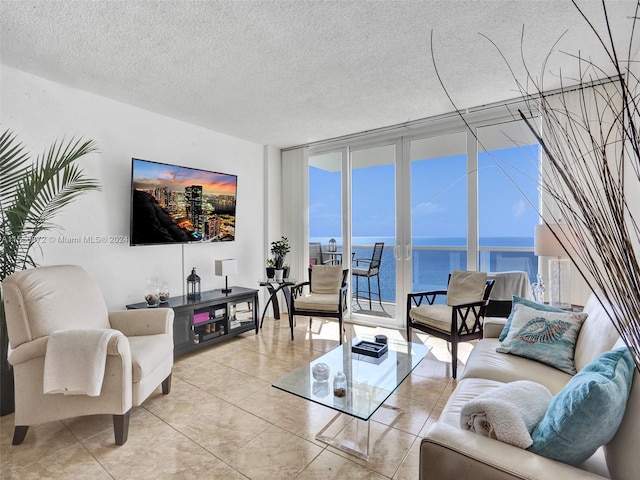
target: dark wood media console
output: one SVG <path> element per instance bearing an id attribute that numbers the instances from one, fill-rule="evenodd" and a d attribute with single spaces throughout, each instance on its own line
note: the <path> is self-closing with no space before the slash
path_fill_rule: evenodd
<path id="1" fill-rule="evenodd" d="M 258 334 L 258 290 L 234 286 L 231 293 L 225 294 L 219 290 L 214 290 L 202 292 L 198 300 L 189 299 L 185 296 L 170 297 L 167 303 L 161 303 L 158 308 L 172 308 L 175 314 L 174 325 L 174 354 L 177 355 L 218 342 L 248 331 L 253 330 Z M 146 302 L 126 305 L 126 309 L 148 309 Z"/>

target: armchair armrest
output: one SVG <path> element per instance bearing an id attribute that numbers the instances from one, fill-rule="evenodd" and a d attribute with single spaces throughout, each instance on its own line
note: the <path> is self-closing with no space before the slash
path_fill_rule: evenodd
<path id="1" fill-rule="evenodd" d="M 8 356 L 8 360 L 11 365 L 17 365 L 39 357 L 45 357 L 49 336 L 45 336 L 36 339 L 30 342 L 26 342 L 11 350 Z M 129 345 L 125 337 L 121 335 L 116 335 L 110 338 L 107 348 L 107 355 L 118 355 L 122 356 L 125 351 L 129 352 Z M 125 356 L 131 356 L 128 352 Z"/>
<path id="2" fill-rule="evenodd" d="M 471 476 L 476 480 L 508 479 L 536 479 L 543 480 L 551 478 L 574 479 L 602 479 L 603 477 L 580 469 L 486 437 L 454 427 L 443 422 L 436 422 L 430 427 L 422 441 L 420 448 L 420 479 L 467 478 Z"/>
<path id="3" fill-rule="evenodd" d="M 360 263 L 372 264 L 371 259 L 360 258 L 356 258 L 352 261 L 355 261 L 357 267 Z"/>
<path id="4" fill-rule="evenodd" d="M 174 311 L 170 308 L 156 308 L 152 309 L 118 310 L 109 312 L 109 320 L 112 328 L 120 331 L 127 337 L 160 334 L 168 334 L 173 335 L 173 327 Z"/>
<path id="5" fill-rule="evenodd" d="M 466 308 L 467 309 L 473 307 L 481 307 L 485 305 L 487 303 L 483 300 L 478 300 L 480 301 L 461 303 L 452 305 L 452 308 L 458 309 L 462 309 Z"/>
<path id="6" fill-rule="evenodd" d="M 506 323 L 507 318 L 501 317 L 485 317 L 484 322 L 484 331 L 483 338 L 498 338 L 500 335 Z"/>
<path id="7" fill-rule="evenodd" d="M 311 282 L 307 281 L 306 282 L 302 282 L 295 285 L 291 287 L 290 292 L 291 290 L 291 295 L 292 299 L 294 299 L 301 295 L 305 286 L 309 286 L 310 288 L 310 283 Z"/>

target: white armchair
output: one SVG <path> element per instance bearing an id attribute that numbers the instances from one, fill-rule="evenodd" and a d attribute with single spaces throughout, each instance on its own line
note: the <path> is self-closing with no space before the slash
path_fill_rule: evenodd
<path id="1" fill-rule="evenodd" d="M 30 425 L 84 415 L 101 414 L 113 414 L 115 443 L 122 446 L 127 440 L 131 406 L 138 406 L 162 383 L 162 393 L 168 394 L 171 387 L 171 375 L 173 364 L 173 310 L 165 308 L 108 312 L 104 299 L 97 284 L 87 272 L 78 266 L 60 265 L 25 270 L 9 276 L 2 283 L 9 341 L 8 361 L 13 365 L 15 389 L 15 426 L 13 444 L 18 445 L 23 442 Z M 44 393 L 45 358 L 50 337 L 53 332 L 116 329 L 108 339 L 103 381 L 97 397 L 86 394 Z"/>

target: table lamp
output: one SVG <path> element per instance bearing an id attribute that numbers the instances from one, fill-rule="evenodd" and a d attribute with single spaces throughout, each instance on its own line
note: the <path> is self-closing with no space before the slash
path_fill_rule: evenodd
<path id="1" fill-rule="evenodd" d="M 534 239 L 534 254 L 538 256 L 543 256 L 556 257 L 549 259 L 549 300 L 551 305 L 564 309 L 570 309 L 571 305 L 570 296 L 571 296 L 570 279 L 570 260 L 562 257 L 567 255 L 567 252 L 557 239 L 561 239 L 567 244 L 572 235 L 567 224 L 540 224 L 535 226 Z"/>
<path id="2" fill-rule="evenodd" d="M 220 260 L 215 260 L 215 276 L 225 276 L 225 288 L 221 290 L 223 293 L 227 294 L 232 292 L 232 289 L 228 288 L 228 275 L 235 274 L 238 272 L 238 264 L 236 259 L 224 259 Z"/>

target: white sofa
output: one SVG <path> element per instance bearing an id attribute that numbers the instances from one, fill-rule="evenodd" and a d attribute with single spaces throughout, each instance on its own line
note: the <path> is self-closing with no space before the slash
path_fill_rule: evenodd
<path id="1" fill-rule="evenodd" d="M 530 380 L 544 385 L 556 396 L 572 376 L 545 364 L 510 354 L 497 353 L 498 338 L 507 319 L 486 317 L 485 321 L 484 336 L 473 349 L 463 373 L 438 420 L 431 426 L 422 440 L 420 450 L 420 479 L 472 479 L 476 480 L 527 479 L 585 479 L 608 478 L 619 480 L 640 480 L 640 463 L 637 452 L 640 447 L 640 381 L 636 368 L 630 395 L 622 422 L 614 438 L 580 466 L 573 466 L 464 430 L 460 426 L 460 415 L 463 405 L 480 394 L 515 380 Z M 599 355 L 621 344 L 617 333 L 600 302 L 593 294 L 583 309 L 588 315 L 581 329 L 576 345 L 574 360 L 578 371 Z"/>

